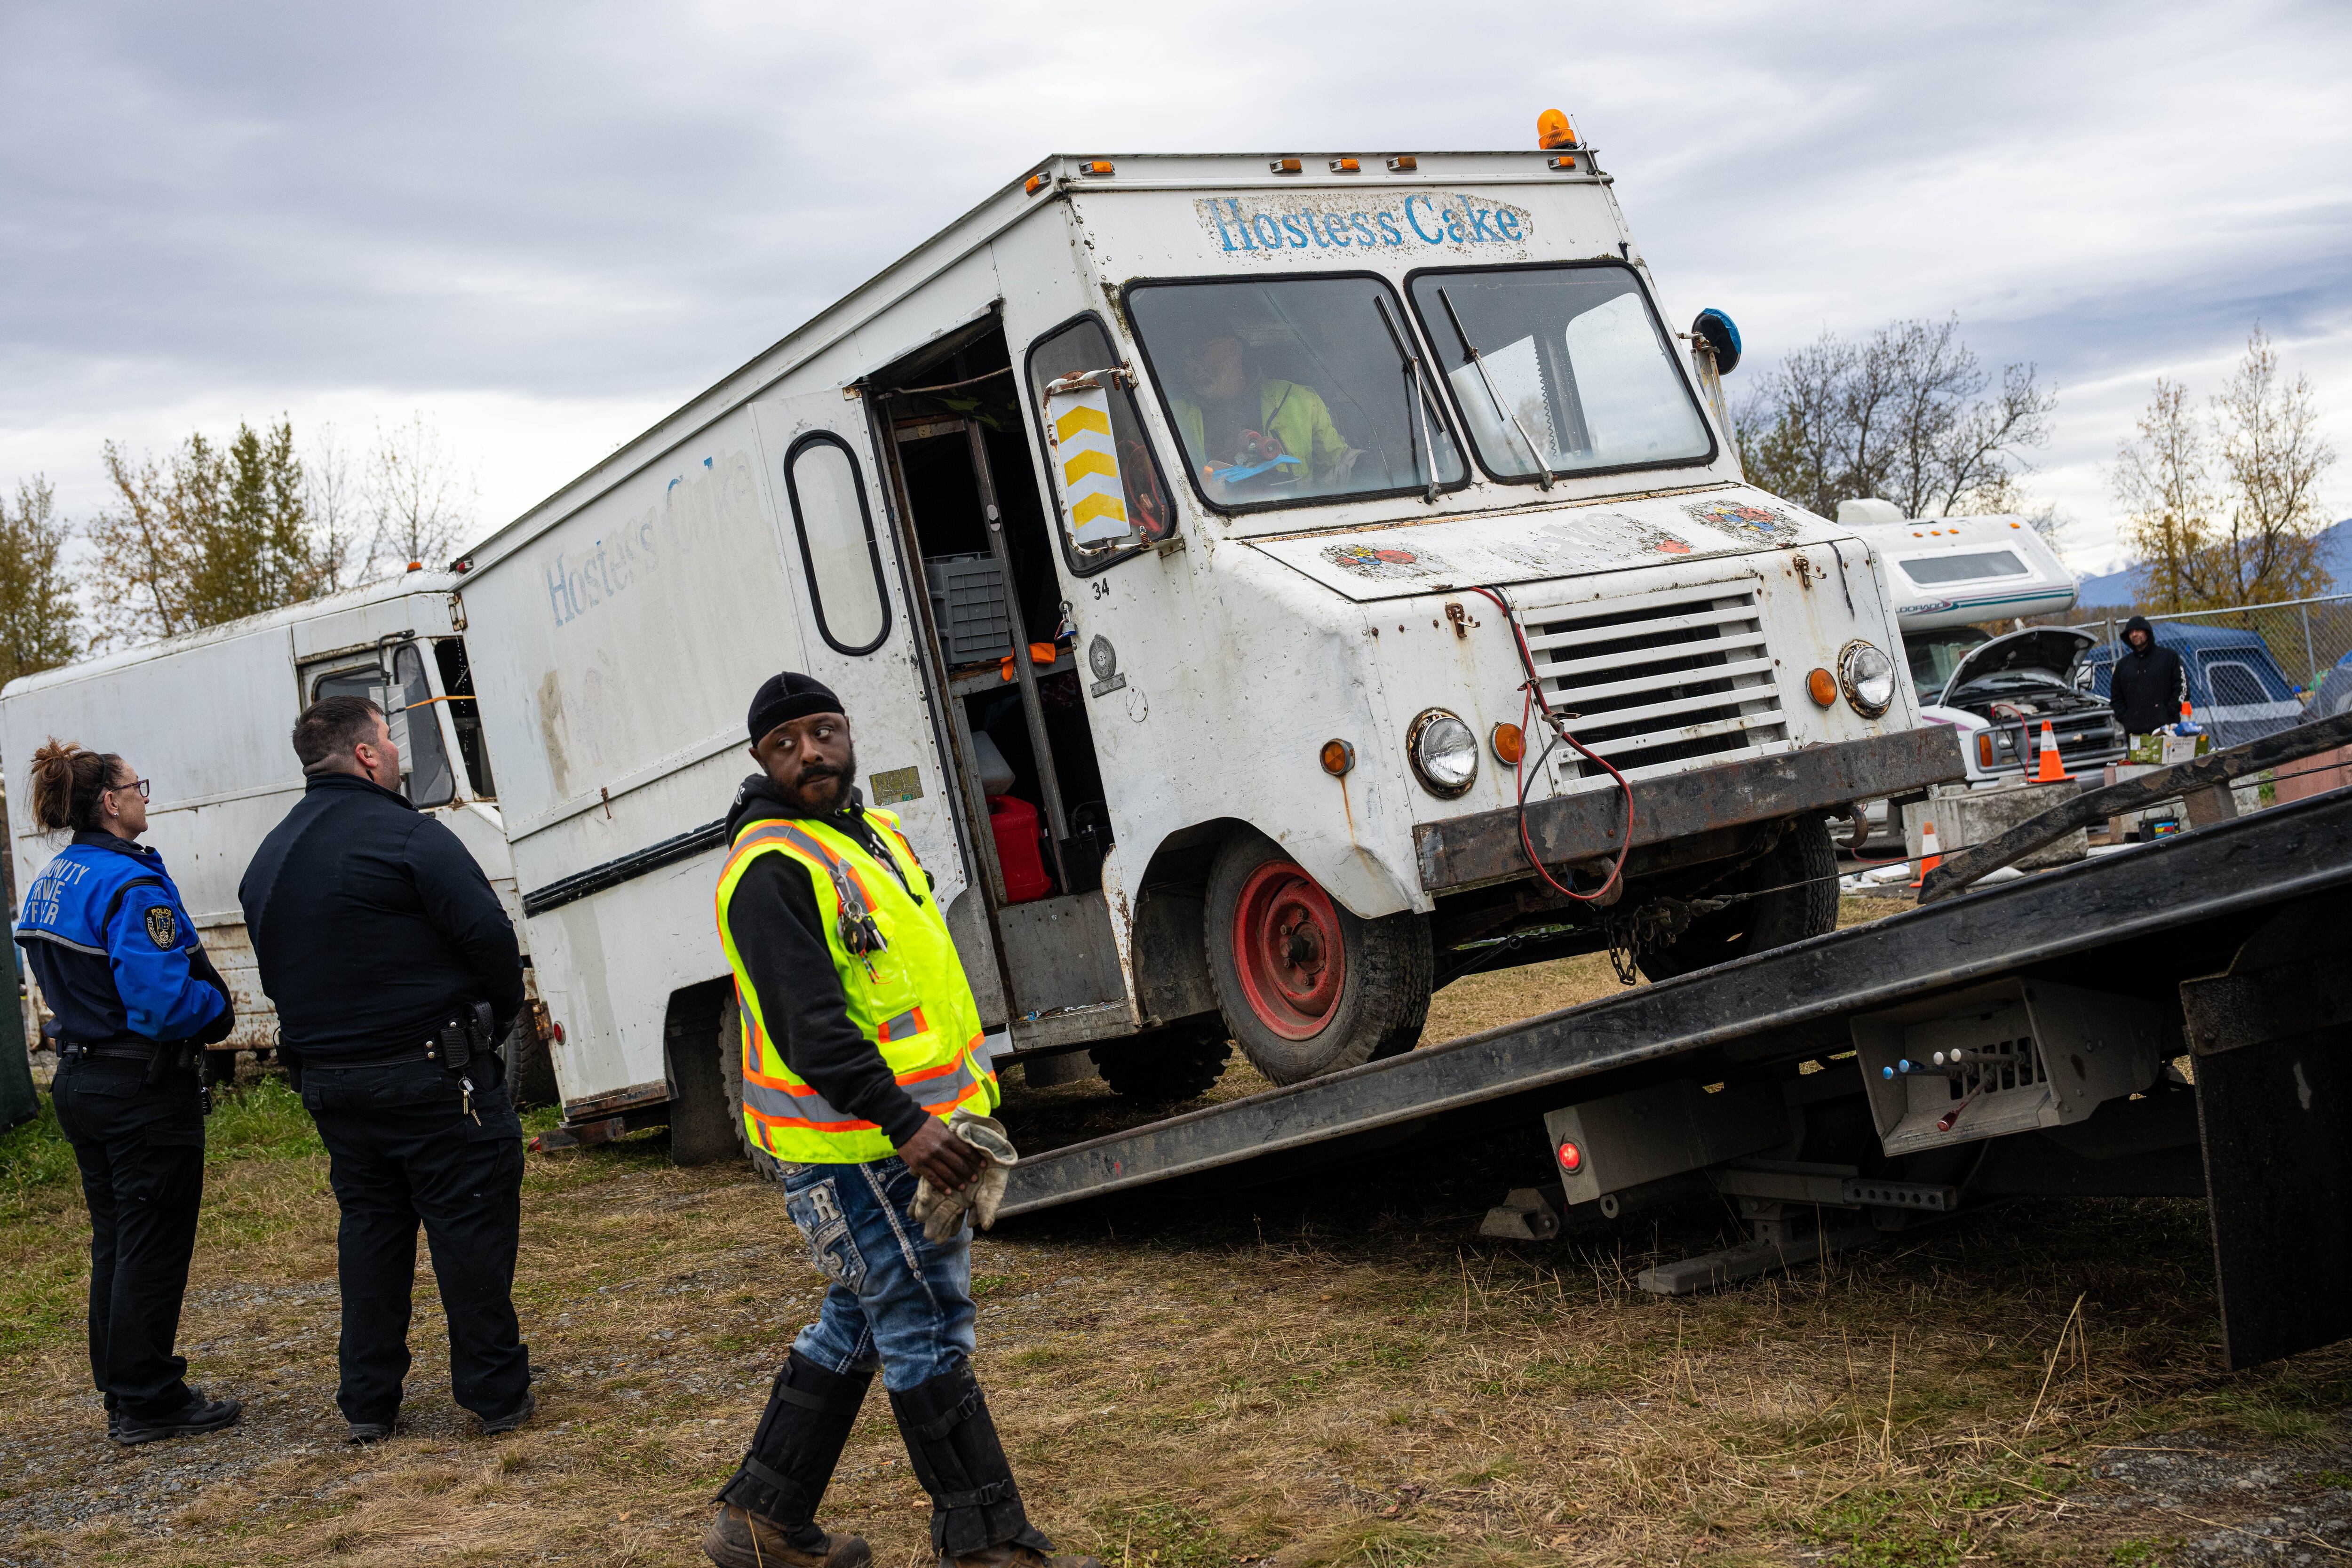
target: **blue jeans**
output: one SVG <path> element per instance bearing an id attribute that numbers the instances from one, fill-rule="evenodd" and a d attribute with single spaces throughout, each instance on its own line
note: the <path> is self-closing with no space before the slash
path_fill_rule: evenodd
<path id="1" fill-rule="evenodd" d="M 899 1158 L 892 1157 L 868 1163 L 786 1165 L 783 1177 L 789 1215 L 810 1246 L 812 1260 L 831 1281 L 817 1321 L 803 1329 L 793 1346 L 799 1353 L 835 1374 L 871 1370 L 879 1360 L 886 1389 L 903 1393 L 968 1363 L 974 1347 L 974 1309 L 971 1297 L 970 1224 L 946 1243 L 931 1243 L 910 1213 L 919 1179 Z"/>

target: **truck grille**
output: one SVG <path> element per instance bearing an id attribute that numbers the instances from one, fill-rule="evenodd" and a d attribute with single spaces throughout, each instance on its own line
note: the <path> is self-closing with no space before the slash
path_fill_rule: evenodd
<path id="1" fill-rule="evenodd" d="M 1758 581 L 1748 578 L 1728 583 L 1702 584 L 1580 605 L 1524 607 L 1520 615 L 1538 671 L 1553 709 L 1581 716 L 1570 726 L 1580 740 L 1631 777 L 1682 771 L 1696 760 L 1718 762 L 1759 752 L 1788 738 L 1771 658 L 1760 622 Z M 1554 776 L 1563 784 L 1607 774 L 1564 745 L 1552 751 Z"/>

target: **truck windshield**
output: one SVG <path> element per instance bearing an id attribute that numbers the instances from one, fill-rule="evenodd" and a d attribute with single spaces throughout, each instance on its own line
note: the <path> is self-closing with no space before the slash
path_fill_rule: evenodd
<path id="1" fill-rule="evenodd" d="M 1348 277 L 1139 285 L 1128 291 L 1128 306 L 1194 481 L 1206 501 L 1223 510 L 1244 510 L 1423 489 L 1458 483 L 1467 475 L 1423 366 L 1417 384 L 1381 315 L 1384 310 L 1400 335 L 1405 331 L 1401 304 L 1388 285 L 1373 277 Z"/>
<path id="2" fill-rule="evenodd" d="M 1707 460 L 1713 450 L 1712 436 L 1676 365 L 1671 344 L 1630 268 L 1607 264 L 1433 271 L 1417 275 L 1410 286 L 1422 323 L 1451 384 L 1483 465 L 1498 479 Z"/>

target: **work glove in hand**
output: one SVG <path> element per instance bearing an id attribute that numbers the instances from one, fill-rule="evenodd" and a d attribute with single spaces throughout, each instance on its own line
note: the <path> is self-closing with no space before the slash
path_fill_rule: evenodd
<path id="1" fill-rule="evenodd" d="M 920 1180 L 911 1212 L 933 1243 L 945 1243 L 961 1228 L 967 1208 L 981 1230 L 992 1227 L 1009 1180 L 1009 1171 L 1019 1156 L 1000 1121 L 958 1110 L 949 1121 L 949 1131 L 982 1154 L 987 1164 L 980 1177 L 961 1192 L 949 1193 L 936 1186 L 927 1175 Z"/>

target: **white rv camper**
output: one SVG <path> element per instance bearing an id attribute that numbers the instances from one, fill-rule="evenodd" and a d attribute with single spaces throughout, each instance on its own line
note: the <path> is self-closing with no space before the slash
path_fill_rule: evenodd
<path id="1" fill-rule="evenodd" d="M 210 953 L 230 984 L 238 1026 L 219 1052 L 275 1049 L 275 1014 L 259 986 L 237 897 L 238 881 L 260 841 L 300 796 L 304 784 L 289 735 L 307 703 L 337 693 L 370 696 L 384 707 L 403 752 L 404 793 L 457 833 L 522 926 L 487 745 L 478 718 L 457 576 L 415 570 L 399 578 L 19 679 L 0 693 L 0 763 L 5 766 L 17 888 L 28 887 L 63 841 L 34 828 L 27 805 L 32 752 L 51 735 L 127 755 L 153 783 L 147 842 L 162 851 Z"/>
<path id="2" fill-rule="evenodd" d="M 565 1105 L 573 1123 L 667 1120 L 682 1158 L 730 1148 L 736 1023 L 711 908 L 753 689 L 779 668 L 808 670 L 844 694 L 867 801 L 897 812 L 937 883 L 989 1026 L 1015 1056 L 1091 1048 L 1115 1088 L 1159 1095 L 1198 1089 L 1234 1042 L 1283 1082 L 1412 1047 L 1433 987 L 1455 971 L 1611 946 L 1666 974 L 1829 929 L 1836 904 L 1829 880 L 1717 908 L 1693 902 L 1833 871 L 1824 816 L 1960 773 L 1948 732 L 1921 730 L 1881 561 L 1851 532 L 1742 484 L 1715 376 L 1738 338 L 1717 312 L 1677 332 L 1590 148 L 1564 153 L 1054 157 L 476 548 L 466 585 L 476 666 Z"/>

